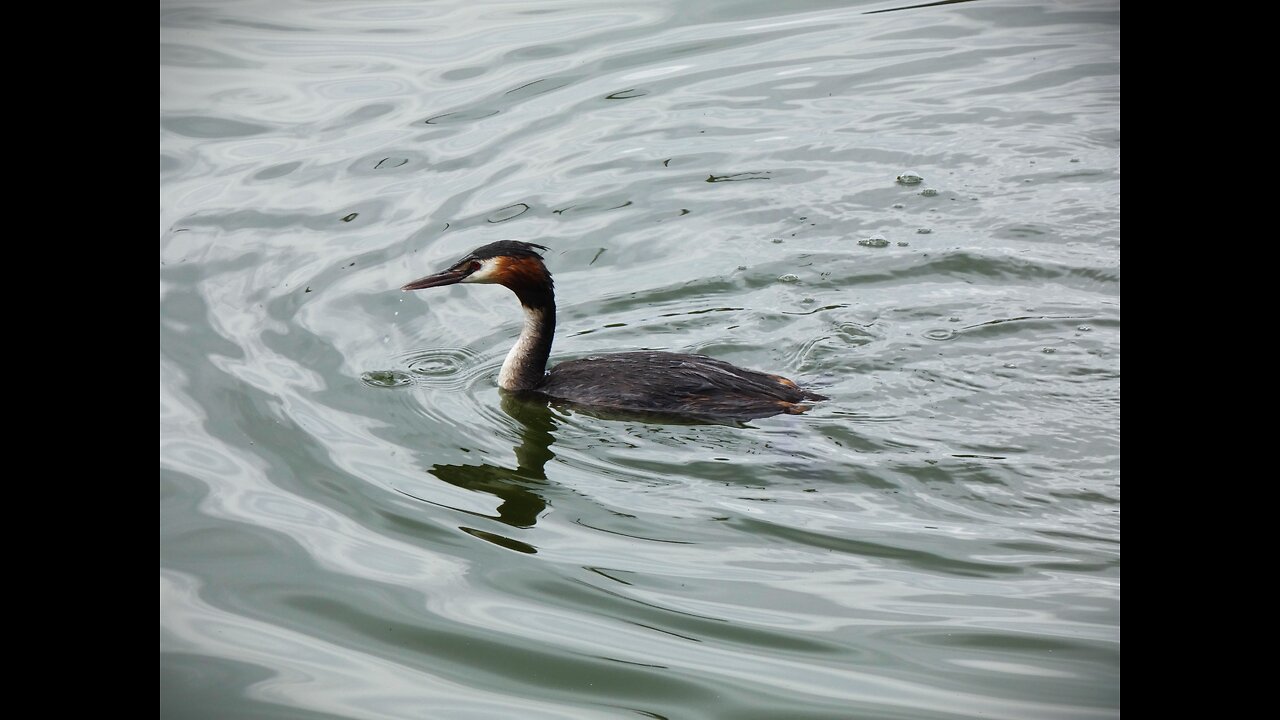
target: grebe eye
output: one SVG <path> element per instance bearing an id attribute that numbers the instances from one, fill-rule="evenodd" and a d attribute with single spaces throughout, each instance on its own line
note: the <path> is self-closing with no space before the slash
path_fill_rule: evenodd
<path id="1" fill-rule="evenodd" d="M 469 270 L 472 272 L 475 272 L 481 269 L 482 263 L 478 261 L 472 261 L 469 266 Z"/>

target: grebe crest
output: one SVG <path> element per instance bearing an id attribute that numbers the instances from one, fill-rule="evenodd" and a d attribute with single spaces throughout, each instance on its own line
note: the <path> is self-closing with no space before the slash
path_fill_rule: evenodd
<path id="1" fill-rule="evenodd" d="M 783 413 L 798 414 L 810 408 L 803 402 L 828 399 L 781 376 L 749 370 L 703 355 L 650 351 L 605 354 L 561 363 L 546 371 L 556 323 L 554 284 L 538 250 L 549 250 L 543 245 L 506 240 L 479 247 L 445 270 L 404 285 L 401 290 L 410 291 L 461 283 L 500 284 L 515 292 L 526 317 L 519 337 L 505 359 L 497 383 L 506 391 L 535 394 L 615 415 L 629 413 L 712 420 L 745 420 Z"/>

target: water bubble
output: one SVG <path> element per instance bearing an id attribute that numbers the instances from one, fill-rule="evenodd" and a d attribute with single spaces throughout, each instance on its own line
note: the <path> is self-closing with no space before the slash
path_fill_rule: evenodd
<path id="1" fill-rule="evenodd" d="M 881 248 L 886 247 L 891 243 L 881 234 L 876 234 L 864 239 L 858 241 L 858 244 L 864 246 Z"/>
<path id="2" fill-rule="evenodd" d="M 773 238 L 771 242 L 775 244 L 780 244 L 784 242 L 783 239 L 779 238 Z"/>
<path id="3" fill-rule="evenodd" d="M 798 275 L 789 273 L 781 275 L 777 279 L 782 282 L 792 283 L 799 282 L 800 279 Z"/>
<path id="4" fill-rule="evenodd" d="M 1002 366 L 1007 369 L 1016 369 L 1017 367 L 1018 366 L 1014 363 L 1010 362 L 1002 364 L 1004 365 Z"/>
<path id="5" fill-rule="evenodd" d="M 1092 330 L 1092 327 L 1087 325 L 1079 325 L 1076 329 L 1081 332 L 1088 332 Z"/>
<path id="6" fill-rule="evenodd" d="M 919 173 L 912 171 L 907 171 L 897 176 L 896 181 L 901 184 L 908 185 L 914 185 L 923 182 L 924 178 Z"/>
<path id="7" fill-rule="evenodd" d="M 895 244 L 900 247 L 905 247 L 909 246 L 909 243 L 905 241 L 899 241 Z"/>
<path id="8" fill-rule="evenodd" d="M 934 197 L 938 195 L 938 191 L 933 188 L 925 188 L 921 190 L 920 195 L 926 197 Z"/>
<path id="9" fill-rule="evenodd" d="M 401 371 L 391 370 L 368 371 L 361 375 L 361 379 L 367 386 L 382 388 L 393 388 L 406 386 L 412 384 L 412 379 L 408 374 Z"/>
<path id="10" fill-rule="evenodd" d="M 942 328 L 938 329 L 932 329 L 925 332 L 924 337 L 932 340 L 943 341 L 950 340 L 956 336 L 956 332 L 949 329 Z"/>
<path id="11" fill-rule="evenodd" d="M 1046 347 L 1042 348 L 1042 353 L 1047 354 L 1052 354 L 1056 352 L 1057 351 L 1053 348 L 1049 347 Z"/>
<path id="12" fill-rule="evenodd" d="M 916 233 L 919 234 L 932 234 L 932 229 L 927 227 L 917 228 Z"/>
<path id="13" fill-rule="evenodd" d="M 952 316 L 948 318 L 948 322 L 956 323 L 961 321 L 961 318 L 957 316 Z"/>
<path id="14" fill-rule="evenodd" d="M 902 209 L 906 206 L 902 203 L 895 203 L 891 206 L 893 210 L 894 209 Z"/>

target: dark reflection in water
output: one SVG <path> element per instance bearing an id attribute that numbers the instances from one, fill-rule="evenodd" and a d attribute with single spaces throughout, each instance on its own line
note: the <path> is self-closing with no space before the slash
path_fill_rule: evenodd
<path id="1" fill-rule="evenodd" d="M 556 455 L 549 449 L 554 440 L 552 432 L 555 426 L 552 412 L 546 404 L 503 392 L 502 409 L 520 423 L 521 443 L 514 447 L 518 467 L 511 469 L 490 464 L 470 465 L 435 464 L 429 469 L 430 473 L 445 482 L 463 489 L 491 494 L 503 501 L 497 509 L 497 517 L 483 516 L 517 528 L 529 528 L 535 525 L 539 516 L 548 506 L 541 489 L 546 485 L 545 464 Z M 462 527 L 463 532 L 516 551 L 534 553 L 536 549 L 524 543 L 483 531 Z"/>
<path id="2" fill-rule="evenodd" d="M 555 415 L 551 406 L 566 412 L 575 412 L 609 420 L 635 421 L 668 425 L 701 425 L 714 424 L 751 427 L 742 422 L 709 420 L 661 413 L 612 412 L 575 404 L 550 401 L 544 396 L 500 390 L 502 410 L 520 424 L 520 444 L 513 447 L 518 465 L 513 469 L 487 463 L 475 465 L 435 464 L 427 472 L 451 485 L 471 491 L 490 494 L 502 500 L 496 517 L 458 508 L 451 509 L 501 522 L 512 527 L 526 529 L 535 526 L 538 518 L 548 505 L 545 496 L 547 485 L 545 464 L 556 456 L 549 447 L 554 443 Z M 535 553 L 536 549 L 524 543 L 478 529 L 461 527 L 468 534 L 520 552 Z M 401 494 L 425 502 L 438 504 L 398 489 Z"/>
<path id="3" fill-rule="evenodd" d="M 526 529 L 534 527 L 539 517 L 547 508 L 547 478 L 544 467 L 556 454 L 549 448 L 554 442 L 555 414 L 548 399 L 542 396 L 500 390 L 502 410 L 519 423 L 521 442 L 513 448 L 517 463 L 514 469 L 486 463 L 474 465 L 434 464 L 427 472 L 454 487 L 495 496 L 502 501 L 495 516 L 458 508 L 450 509 L 503 523 L 512 527 Z M 657 413 L 612 413 L 578 405 L 555 402 L 554 406 L 563 411 L 580 413 L 611 420 L 626 420 L 675 425 L 723 424 L 750 427 L 741 422 L 721 422 Z M 518 552 L 533 554 L 538 550 L 529 544 L 485 530 L 461 526 L 460 530 L 472 536 Z M 424 502 L 440 504 L 397 489 L 402 494 Z"/>
<path id="4" fill-rule="evenodd" d="M 935 0 L 937 1 L 919 4 L 869 11 L 862 13 L 867 15 L 925 8 L 941 5 L 955 4 L 974 1 L 972 0 Z"/>
<path id="5" fill-rule="evenodd" d="M 625 410 L 597 407 L 564 400 L 540 397 L 529 401 L 548 404 L 565 413 L 579 414 L 608 421 L 642 423 L 650 425 L 685 426 L 698 426 L 715 425 L 745 428 L 752 427 L 745 421 L 723 418 L 693 416 L 670 412 Z"/>

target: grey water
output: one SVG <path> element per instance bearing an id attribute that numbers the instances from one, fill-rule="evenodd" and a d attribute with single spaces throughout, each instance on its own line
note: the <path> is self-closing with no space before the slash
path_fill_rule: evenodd
<path id="1" fill-rule="evenodd" d="M 160 705 L 162 718 L 1118 718 L 1120 700 L 1120 23 L 1118 2 L 1023 0 L 953 2 L 439 2 L 161 2 L 160 31 Z M 469 285 L 402 294 L 398 287 L 500 238 L 543 243 L 556 284 L 560 320 L 552 361 L 641 348 L 700 353 L 789 377 L 830 397 L 806 413 L 717 426 L 597 416 L 503 397 L 494 380 L 522 321 L 516 299 L 502 287 Z"/>

